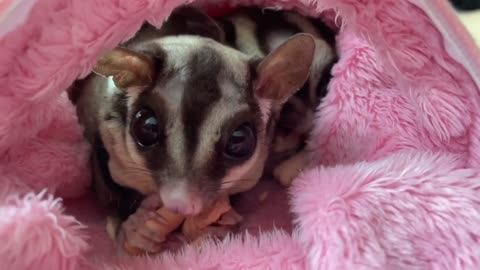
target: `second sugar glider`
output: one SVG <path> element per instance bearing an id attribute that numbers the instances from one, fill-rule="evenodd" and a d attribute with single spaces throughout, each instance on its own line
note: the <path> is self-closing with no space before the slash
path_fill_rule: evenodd
<path id="1" fill-rule="evenodd" d="M 283 184 L 288 186 L 299 171 L 308 165 L 309 156 L 306 149 L 306 142 L 313 126 L 315 112 L 322 98 L 326 93 L 326 88 L 330 79 L 330 71 L 337 58 L 335 48 L 335 33 L 318 19 L 305 17 L 294 11 L 278 11 L 255 8 L 243 8 L 216 20 L 224 30 L 226 43 L 252 57 L 261 59 L 274 51 L 291 37 L 299 33 L 307 33 L 315 39 L 315 51 L 309 77 L 300 90 L 290 97 L 282 107 L 276 119 L 275 132 L 271 152 L 268 161 L 269 171 L 273 171 L 273 175 Z M 300 59 L 291 66 L 300 64 Z"/>
<path id="2" fill-rule="evenodd" d="M 85 136 L 93 146 L 94 185 L 100 198 L 121 221 L 120 229 L 128 232 L 135 231 L 130 227 L 147 218 L 137 208 L 144 197 L 158 195 L 163 206 L 173 212 L 187 216 L 196 215 L 220 196 L 245 191 L 253 187 L 261 176 L 275 130 L 275 123 L 283 104 L 304 85 L 310 75 L 317 44 L 311 34 L 295 34 L 266 55 L 257 57 L 225 45 L 225 35 L 217 23 L 197 9 L 183 6 L 175 10 L 161 28 L 157 29 L 147 24 L 129 41 L 105 53 L 98 61 L 91 75 L 77 84 L 73 89 L 72 98 L 77 107 L 79 120 L 85 129 Z M 146 250 L 153 249 L 151 233 L 146 232 L 144 242 L 136 243 Z"/>

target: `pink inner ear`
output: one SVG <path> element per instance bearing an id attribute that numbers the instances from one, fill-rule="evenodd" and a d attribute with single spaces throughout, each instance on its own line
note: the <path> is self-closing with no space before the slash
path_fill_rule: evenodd
<path id="1" fill-rule="evenodd" d="M 259 77 L 255 85 L 255 90 L 258 97 L 283 102 L 294 93 L 303 86 L 308 78 L 313 60 L 315 51 L 315 42 L 313 36 L 306 34 L 298 34 L 288 40 L 278 48 L 267 56 L 260 64 L 258 68 Z"/>
<path id="2" fill-rule="evenodd" d="M 113 80 L 115 84 L 117 87 L 122 89 L 130 87 L 135 86 L 134 83 L 136 75 L 133 73 L 129 71 L 125 70 L 126 71 L 121 71 L 117 73 L 117 74 L 113 76 Z"/>
<path id="3" fill-rule="evenodd" d="M 97 65 L 94 69 L 95 72 L 105 76 L 112 76 L 117 87 L 121 88 L 125 88 L 137 86 L 145 86 L 150 84 L 154 75 L 154 68 L 151 57 L 146 55 L 142 54 L 122 48 L 118 48 L 106 53 L 98 60 Z"/>
<path id="4" fill-rule="evenodd" d="M 255 83 L 255 87 L 254 89 L 256 93 L 259 98 L 270 99 L 274 99 L 275 91 L 270 91 L 273 89 L 278 88 L 272 85 L 276 82 L 272 79 L 274 75 L 270 74 L 264 74 L 264 73 L 268 73 L 268 70 L 267 70 L 262 74 L 259 77 Z"/>

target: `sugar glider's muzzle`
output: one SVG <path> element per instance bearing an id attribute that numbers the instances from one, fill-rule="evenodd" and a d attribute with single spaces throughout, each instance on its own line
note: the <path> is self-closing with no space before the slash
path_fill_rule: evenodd
<path id="1" fill-rule="evenodd" d="M 175 213 L 187 216 L 191 216 L 196 215 L 200 213 L 204 206 L 204 201 L 202 198 L 200 193 L 193 191 L 184 185 L 180 185 L 176 186 L 175 185 L 171 187 L 166 186 L 161 188 L 160 192 L 160 196 L 162 200 L 164 207 Z"/>

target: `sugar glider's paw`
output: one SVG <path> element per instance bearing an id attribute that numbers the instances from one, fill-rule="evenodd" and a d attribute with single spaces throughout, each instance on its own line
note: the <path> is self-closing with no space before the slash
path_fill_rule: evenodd
<path id="1" fill-rule="evenodd" d="M 162 251 L 162 244 L 170 233 L 180 226 L 184 219 L 184 217 L 173 213 L 162 207 L 159 208 L 160 202 L 159 198 L 152 198 L 148 197 L 141 205 L 134 214 L 133 214 L 121 225 L 119 237 L 117 240 L 121 247 L 130 255 L 140 255 L 146 253 L 157 253 Z"/>
<path id="2" fill-rule="evenodd" d="M 273 171 L 273 175 L 282 185 L 287 187 L 291 185 L 292 182 L 300 172 L 303 169 L 307 166 L 308 162 L 308 156 L 306 151 L 302 151 L 297 154 L 279 164 Z"/>

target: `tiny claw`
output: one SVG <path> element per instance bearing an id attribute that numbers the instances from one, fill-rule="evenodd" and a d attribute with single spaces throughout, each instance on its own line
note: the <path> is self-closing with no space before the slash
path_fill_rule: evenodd
<path id="1" fill-rule="evenodd" d="M 217 224 L 227 226 L 232 226 L 236 225 L 242 221 L 243 219 L 243 217 L 239 214 L 232 208 L 228 211 L 229 212 L 224 213 L 217 222 Z"/>

